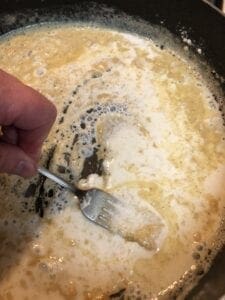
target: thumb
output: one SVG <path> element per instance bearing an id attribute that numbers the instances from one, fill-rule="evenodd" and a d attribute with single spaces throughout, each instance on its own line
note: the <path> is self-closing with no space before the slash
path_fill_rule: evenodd
<path id="1" fill-rule="evenodd" d="M 29 177 L 35 175 L 36 171 L 36 166 L 34 161 L 20 148 L 14 145 L 4 143 L 0 143 L 0 173 L 6 173 L 19 175 L 25 177 Z"/>

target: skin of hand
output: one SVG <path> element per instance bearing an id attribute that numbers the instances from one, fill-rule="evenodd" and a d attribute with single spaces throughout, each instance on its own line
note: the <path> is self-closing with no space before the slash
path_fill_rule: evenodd
<path id="1" fill-rule="evenodd" d="M 29 177 L 35 175 L 37 171 L 37 165 L 41 152 L 41 147 L 49 132 L 56 118 L 56 109 L 54 105 L 42 95 L 38 92 L 22 83 L 16 78 L 1 70 L 0 71 L 0 124 L 1 128 L 0 145 L 0 172 L 19 175 L 25 177 Z"/>

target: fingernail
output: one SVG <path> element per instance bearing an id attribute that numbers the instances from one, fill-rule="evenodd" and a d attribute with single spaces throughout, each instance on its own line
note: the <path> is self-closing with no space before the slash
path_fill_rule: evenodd
<path id="1" fill-rule="evenodd" d="M 36 171 L 36 169 L 33 163 L 29 161 L 20 161 L 17 166 L 16 169 L 16 174 L 24 177 L 28 177 L 34 175 Z"/>

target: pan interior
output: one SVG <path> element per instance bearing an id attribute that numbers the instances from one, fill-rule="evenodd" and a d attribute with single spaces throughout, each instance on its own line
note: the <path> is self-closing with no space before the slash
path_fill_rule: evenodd
<path id="1" fill-rule="evenodd" d="M 41 299 L 107 299 L 108 295 L 112 298 L 152 299 L 156 297 L 169 299 L 173 296 L 183 297 L 207 270 L 214 256 L 223 243 L 222 233 L 225 198 L 221 183 L 225 180 L 224 128 L 221 107 L 210 85 L 193 59 L 188 58 L 172 45 L 171 36 L 161 33 L 157 40 L 111 29 L 80 23 L 74 24 L 54 23 L 20 30 L 2 38 L 0 45 L 0 67 L 16 76 L 25 83 L 37 89 L 56 104 L 59 113 L 58 118 L 44 146 L 41 163 L 69 180 L 78 182 L 82 187 L 101 187 L 127 203 L 135 203 L 138 208 L 151 210 L 154 216 L 148 226 L 153 248 L 149 251 L 130 240 L 126 240 L 86 221 L 80 212 L 75 198 L 50 182 L 37 177 L 26 182 L 14 176 L 1 176 L 0 180 L 4 188 L 0 192 L 2 202 L 0 228 L 1 243 L 0 250 L 0 296 L 4 299 L 21 299 L 25 297 Z M 191 40 L 184 38 L 183 51 L 187 53 Z M 35 212 L 44 210 L 44 217 L 40 218 Z M 141 239 L 143 232 L 136 232 Z M 134 218 L 135 223 L 142 222 Z"/>

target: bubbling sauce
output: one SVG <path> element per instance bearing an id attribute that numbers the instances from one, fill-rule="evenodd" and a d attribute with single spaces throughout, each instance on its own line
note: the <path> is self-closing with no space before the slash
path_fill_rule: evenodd
<path id="1" fill-rule="evenodd" d="M 36 177 L 27 181 L 15 176 L 1 175 L 0 238 L 0 299 L 40 299 L 44 300 L 85 299 L 168 299 L 178 296 L 182 299 L 187 292 L 207 270 L 214 255 L 222 242 L 221 231 L 225 202 L 225 192 L 223 185 L 225 178 L 225 136 L 222 117 L 218 104 L 196 66 L 184 57 L 170 49 L 157 47 L 154 41 L 122 32 L 73 24 L 36 27 L 16 32 L 3 38 L 0 42 L 0 67 L 39 91 L 54 102 L 59 112 L 57 120 L 44 146 L 41 163 L 68 180 L 76 182 L 82 187 L 99 187 L 120 199 L 129 207 L 129 203 L 135 204 L 136 209 L 151 212 L 152 216 L 145 225 L 134 211 L 128 211 L 134 222 L 127 224 L 122 215 L 117 221 L 122 221 L 122 228 L 135 227 L 134 236 L 123 238 L 89 222 L 83 217 L 75 197 L 47 179 Z M 153 247 L 143 248 L 146 237 L 150 239 Z M 41 219 L 34 210 L 44 213 Z M 138 238 L 140 243 L 133 242 Z"/>

